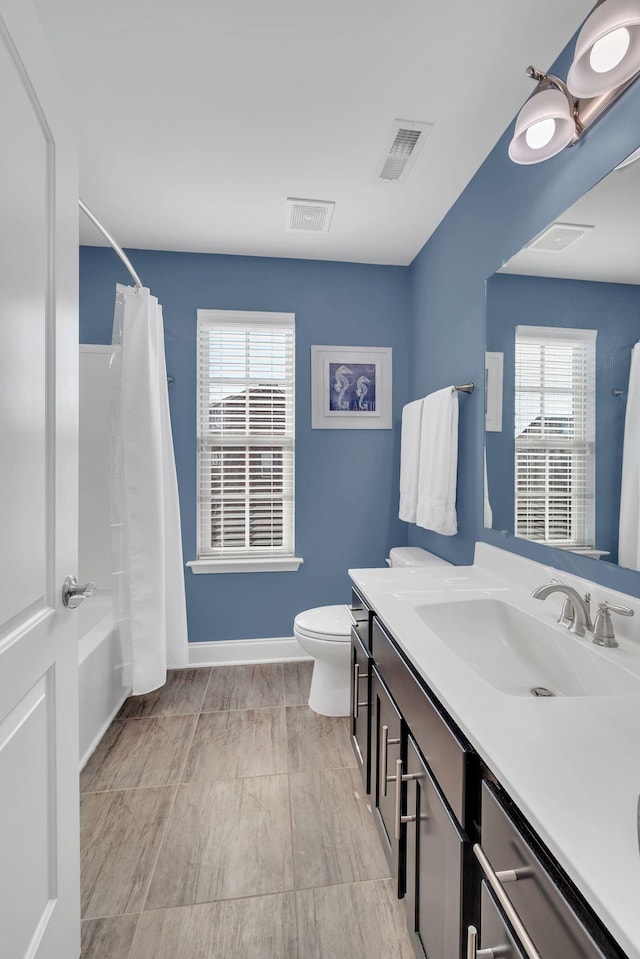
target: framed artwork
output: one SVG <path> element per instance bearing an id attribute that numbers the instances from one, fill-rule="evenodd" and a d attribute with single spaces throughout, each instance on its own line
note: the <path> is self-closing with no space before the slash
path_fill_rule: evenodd
<path id="1" fill-rule="evenodd" d="M 392 429 L 392 348 L 326 346 L 311 346 L 312 429 Z"/>

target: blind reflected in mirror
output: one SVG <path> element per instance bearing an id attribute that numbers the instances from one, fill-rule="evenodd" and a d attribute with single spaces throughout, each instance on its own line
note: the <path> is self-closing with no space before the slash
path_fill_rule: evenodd
<path id="1" fill-rule="evenodd" d="M 487 283 L 487 374 L 486 491 L 490 509 L 484 508 L 492 528 L 522 538 L 617 563 L 618 557 L 625 418 L 632 347 L 640 340 L 640 223 L 634 211 L 640 196 L 640 162 L 612 172 L 507 262 Z"/>

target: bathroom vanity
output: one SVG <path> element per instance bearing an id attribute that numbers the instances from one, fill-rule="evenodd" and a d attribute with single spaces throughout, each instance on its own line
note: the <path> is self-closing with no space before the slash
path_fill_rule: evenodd
<path id="1" fill-rule="evenodd" d="M 637 810 L 640 787 L 640 618 L 616 622 L 620 647 L 603 650 L 556 623 L 563 598 L 536 601 L 529 593 L 558 572 L 479 543 L 474 567 L 428 570 L 353 570 L 351 738 L 399 898 L 404 901 L 408 927 L 418 959 L 495 959 L 504 955 L 529 959 L 640 959 L 640 854 L 638 849 Z M 616 603 L 640 607 L 640 602 L 563 575 L 563 582 Z M 552 695 L 537 695 L 541 686 Z"/>

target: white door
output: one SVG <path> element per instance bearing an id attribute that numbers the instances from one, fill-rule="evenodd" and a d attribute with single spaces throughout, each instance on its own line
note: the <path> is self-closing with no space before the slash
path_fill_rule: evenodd
<path id="1" fill-rule="evenodd" d="M 77 655 L 76 614 L 61 605 L 61 587 L 66 576 L 77 571 L 77 194 L 76 147 L 64 90 L 36 16 L 27 0 L 0 0 L 0 956 L 4 959 L 75 959 L 79 954 Z"/>

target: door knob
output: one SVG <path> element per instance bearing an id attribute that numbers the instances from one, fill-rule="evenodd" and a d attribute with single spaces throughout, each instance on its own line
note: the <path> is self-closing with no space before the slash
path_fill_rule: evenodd
<path id="1" fill-rule="evenodd" d="M 91 582 L 84 584 L 78 584 L 77 579 L 70 575 L 65 579 L 62 590 L 62 598 L 64 606 L 73 609 L 77 608 L 84 599 L 93 595 L 96 587 L 96 582 Z"/>

